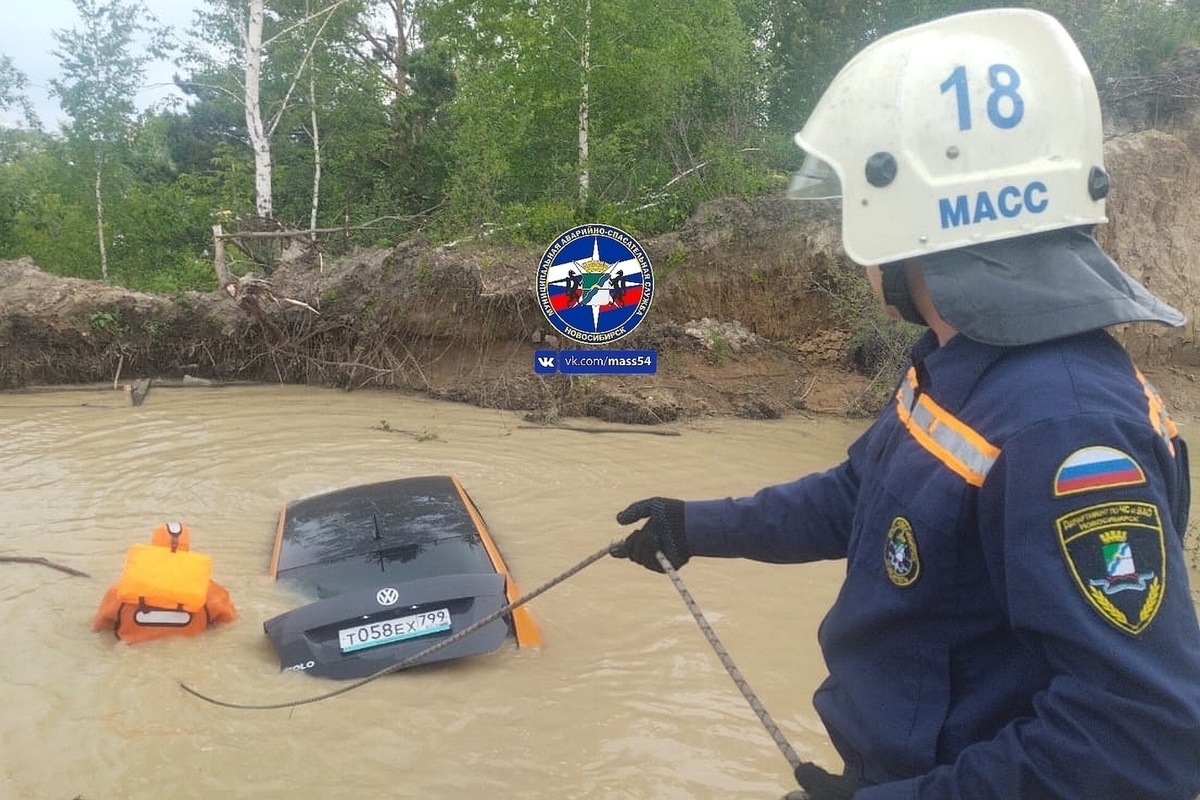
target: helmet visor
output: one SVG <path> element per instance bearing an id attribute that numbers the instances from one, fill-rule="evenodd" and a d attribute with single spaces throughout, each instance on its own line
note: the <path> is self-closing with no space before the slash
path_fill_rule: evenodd
<path id="1" fill-rule="evenodd" d="M 835 199 L 843 196 L 840 181 L 831 165 L 809 153 L 798 172 L 794 174 L 788 190 L 788 196 L 795 199 Z"/>

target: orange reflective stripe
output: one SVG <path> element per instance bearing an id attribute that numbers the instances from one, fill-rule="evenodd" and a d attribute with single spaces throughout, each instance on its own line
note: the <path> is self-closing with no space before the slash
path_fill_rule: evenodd
<path id="1" fill-rule="evenodd" d="M 1141 383 L 1148 402 L 1148 409 L 1149 421 L 1166 443 L 1171 455 L 1175 455 L 1173 439 L 1179 434 L 1175 424 L 1167 412 L 1161 397 L 1157 391 L 1141 372 L 1135 368 L 1136 375 Z"/>
<path id="2" fill-rule="evenodd" d="M 505 577 L 507 599 L 511 604 L 523 595 L 503 559 L 499 550 L 487 529 L 476 507 L 457 478 L 452 475 L 452 480 L 480 536 L 486 551 L 497 571 Z M 511 615 L 516 639 L 519 647 L 539 648 L 542 646 L 542 636 L 539 628 L 527 606 L 521 605 L 514 609 Z"/>
<path id="3" fill-rule="evenodd" d="M 940 406 L 927 395 L 919 394 L 915 368 L 910 368 L 896 395 L 897 413 L 909 432 L 923 448 L 972 486 L 980 487 L 999 455 L 1000 450 Z M 1148 402 L 1148 414 L 1149 422 L 1166 444 L 1171 454 L 1176 454 L 1173 440 L 1178 434 L 1178 429 L 1168 413 L 1160 395 L 1140 371 L 1135 370 Z"/>
<path id="4" fill-rule="evenodd" d="M 278 517 L 277 526 L 269 568 L 269 575 L 274 579 L 278 577 L 277 573 L 286 519 L 287 505 L 281 507 Z"/>
<path id="5" fill-rule="evenodd" d="M 1000 450 L 940 406 L 927 395 L 918 394 L 915 368 L 910 368 L 896 395 L 897 413 L 909 432 L 923 448 L 972 486 L 980 487 L 1000 454 Z"/>

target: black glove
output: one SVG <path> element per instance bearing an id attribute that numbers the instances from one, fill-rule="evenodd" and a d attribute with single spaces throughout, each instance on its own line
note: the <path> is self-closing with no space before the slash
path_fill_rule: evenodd
<path id="1" fill-rule="evenodd" d="M 794 774 L 797 781 L 804 790 L 810 800 L 852 800 L 856 791 L 860 788 L 860 784 L 851 777 L 833 775 L 817 765 L 810 762 L 802 762 L 795 770 Z"/>
<path id="2" fill-rule="evenodd" d="M 646 524 L 629 535 L 624 541 L 622 548 L 627 558 L 653 571 L 660 573 L 664 571 L 655 554 L 660 550 L 675 569 L 683 566 L 691 557 L 686 538 L 684 524 L 684 502 L 679 500 L 659 497 L 654 497 L 635 502 L 617 514 L 616 519 L 619 524 L 627 525 L 643 519 L 647 520 Z"/>

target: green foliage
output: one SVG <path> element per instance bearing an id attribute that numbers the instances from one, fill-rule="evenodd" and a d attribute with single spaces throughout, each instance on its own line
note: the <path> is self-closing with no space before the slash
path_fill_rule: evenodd
<path id="1" fill-rule="evenodd" d="M 1195 38 L 1200 22 L 1200 9 L 1193 4 L 1155 0 L 1035 0 L 1024 5 L 1045 11 L 1057 17 L 1076 39 L 1100 86 L 1108 79 L 1151 74 L 1189 35 Z"/>
<path id="2" fill-rule="evenodd" d="M 552 241 L 564 231 L 582 223 L 576 209 L 572 203 L 563 199 L 550 199 L 530 205 L 512 204 L 503 209 L 503 220 L 502 227 L 514 240 L 527 243 L 546 243 Z"/>
<path id="3" fill-rule="evenodd" d="M 111 269 L 115 279 L 127 286 L 152 291 L 169 291 L 216 288 L 212 264 L 201 260 L 201 254 L 211 241 L 211 211 L 206 202 L 189 193 L 185 182 L 138 184 L 128 186 L 120 197 L 109 204 L 109 229 L 123 231 L 111 237 L 109 252 Z"/>
<path id="4" fill-rule="evenodd" d="M 212 262 L 196 256 L 185 256 L 173 262 L 172 268 L 139 273 L 128 278 L 127 283 L 131 288 L 152 293 L 171 294 L 186 291 L 197 291 L 208 292 L 216 289 L 216 278 Z"/>
<path id="5" fill-rule="evenodd" d="M 686 264 L 687 256 L 686 248 L 680 243 L 668 254 L 666 258 L 658 267 L 657 273 L 660 280 L 665 278 L 674 271 L 682 267 Z"/>
<path id="6" fill-rule="evenodd" d="M 344 230 L 321 241 L 326 253 L 360 245 L 384 247 L 421 229 L 439 240 L 478 235 L 542 245 L 572 226 L 602 220 L 642 237 L 677 228 L 707 199 L 780 192 L 803 156 L 791 139 L 836 71 L 866 42 L 899 28 L 963 10 L 1013 4 L 1007 0 L 956 1 L 698 0 L 685 4 L 637 0 L 425 0 L 415 3 L 374 0 L 266 0 L 268 56 L 262 63 L 262 111 L 272 130 L 274 213 L 282 224 L 306 229 L 315 204 L 317 227 Z M 211 228 L 256 224 L 254 162 L 246 136 L 240 27 L 246 0 L 209 0 L 180 64 L 187 109 L 137 114 L 133 103 L 147 57 L 162 53 L 159 33 L 141 0 L 75 0 L 80 24 L 56 33 L 61 72 L 51 83 L 71 118 L 62 132 L 0 129 L 0 258 L 32 257 L 42 268 L 63 275 L 97 278 L 102 240 L 111 279 L 133 288 L 170 293 L 214 289 Z M 1057 14 L 1077 38 L 1102 87 L 1105 79 L 1149 72 L 1186 37 L 1200 35 L 1200 3 L 1165 0 L 1030 0 L 1024 4 Z M 0 111 L 24 109 L 25 77 L 0 55 Z M 587 155 L 580 148 L 580 109 L 587 100 Z M 235 275 L 253 265 L 233 248 L 228 253 Z M 94 187 L 100 179 L 104 217 L 101 231 Z M 397 32 L 393 11 L 417 28 Z"/>
<path id="7" fill-rule="evenodd" d="M 69 118 L 65 130 L 73 182 L 78 186 L 85 183 L 93 187 L 91 201 L 97 237 L 97 258 L 100 276 L 108 280 L 106 198 L 115 189 L 106 182 L 113 172 L 129 167 L 130 132 L 135 115 L 134 97 L 140 86 L 146 65 L 165 52 L 165 34 L 155 28 L 143 5 L 135 0 L 74 0 L 82 27 L 55 31 L 53 35 L 59 49 L 55 50 L 63 75 L 50 81 L 52 93 L 58 97 Z M 149 35 L 148 45 L 135 53 L 133 49 L 134 40 L 141 34 Z"/>
<path id="8" fill-rule="evenodd" d="M 32 191 L 22 196 L 10 224 L 10 230 L 0 248 L 0 255 L 7 258 L 30 257 L 42 268 L 58 274 L 74 277 L 95 277 L 97 273 L 95 251 L 95 222 L 90 215 L 90 209 L 75 198 L 53 191 L 49 185 L 37 185 Z"/>
<path id="9" fill-rule="evenodd" d="M 40 127 L 40 122 L 37 118 L 35 111 L 25 91 L 29 79 L 21 70 L 17 69 L 9 56 L 0 54 L 0 119 L 6 112 L 19 110 L 21 119 L 30 127 L 36 129 Z"/>
<path id="10" fill-rule="evenodd" d="M 175 180 L 169 160 L 157 162 L 147 154 L 153 151 L 163 154 L 161 137 L 158 148 L 140 140 L 157 130 L 150 124 L 141 127 L 129 150 L 132 159 L 112 164 L 107 172 L 112 192 L 106 207 L 105 238 L 112 278 L 132 288 L 154 291 L 214 288 L 215 280 L 211 264 L 202 256 L 211 239 L 211 200 L 205 196 L 204 183 L 186 175 Z M 70 165 L 71 144 L 42 134 L 8 132 L 11 158 L 0 158 L 0 258 L 31 257 L 41 268 L 66 276 L 97 278 L 96 223 L 90 188 Z"/>
<path id="11" fill-rule="evenodd" d="M 89 319 L 89 325 L 96 334 L 106 334 L 119 341 L 127 331 L 127 327 L 122 322 L 121 316 L 119 311 L 104 310 L 93 313 Z"/>
<path id="12" fill-rule="evenodd" d="M 887 2 L 831 2 L 827 0 L 740 0 L 739 11 L 757 49 L 771 129 L 789 135 L 801 128 L 817 99 L 849 56 L 872 40 L 902 28 L 955 13 L 986 8 L 1022 6 L 1046 11 L 1059 19 L 1077 41 L 1100 85 L 1106 78 L 1145 74 L 1154 70 L 1183 40 L 1200 38 L 1200 4 L 1173 0 L 977 0 L 891 0 Z"/>
<path id="13" fill-rule="evenodd" d="M 729 359 L 729 347 L 724 337 L 718 332 L 714 330 L 709 333 L 709 345 L 713 355 L 714 362 L 718 365 L 723 365 Z"/>
<path id="14" fill-rule="evenodd" d="M 165 33 L 154 26 L 154 19 L 138 0 L 73 0 L 81 21 L 81 27 L 58 30 L 53 34 L 57 47 L 56 51 L 63 77 L 51 79 L 51 88 L 70 118 L 67 137 L 98 151 L 105 146 L 118 146 L 123 140 L 127 125 L 135 115 L 134 97 L 140 86 L 146 65 L 155 58 L 165 53 Z M 150 35 L 148 46 L 135 52 L 133 48 L 134 40 L 143 33 Z"/>
<path id="15" fill-rule="evenodd" d="M 580 0 L 530 6 L 510 0 L 481 0 L 471 3 L 444 3 L 431 12 L 424 32 L 443 49 L 462 54 L 458 91 L 449 106 L 454 130 L 454 165 L 449 196 L 451 213 L 464 220 L 500 222 L 509 207 L 547 209 L 533 218 L 563 217 L 563 206 L 573 206 L 575 220 L 642 207 L 648 193 L 659 193 L 674 180 L 704 187 L 705 183 L 686 178 L 714 153 L 727 157 L 757 139 L 758 127 L 753 110 L 754 78 L 747 36 L 730 1 L 712 0 L 687 4 L 656 4 L 630 0 L 588 3 Z M 694 206 L 695 194 L 672 194 L 655 202 L 644 223 L 648 231 L 675 222 Z M 580 145 L 581 109 L 587 104 L 586 159 Z"/>

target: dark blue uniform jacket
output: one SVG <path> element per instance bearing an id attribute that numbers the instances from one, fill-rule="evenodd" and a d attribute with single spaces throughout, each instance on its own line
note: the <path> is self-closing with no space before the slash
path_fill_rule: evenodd
<path id="1" fill-rule="evenodd" d="M 1200 635 L 1182 547 L 1190 498 L 1186 450 L 1158 397 L 1114 339 L 1100 331 L 1036 345 L 1001 349 L 956 336 L 939 348 L 930 333 L 914 349 L 913 364 L 889 407 L 850 448 L 848 460 L 828 471 L 762 490 L 752 497 L 686 503 L 687 540 L 694 555 L 742 557 L 777 563 L 847 558 L 846 579 L 818 637 L 831 675 L 817 690 L 814 703 L 850 773 L 869 785 L 855 796 L 859 800 L 894 798 L 1000 800 L 1031 798 L 1191 800 L 1200 792 Z"/>

